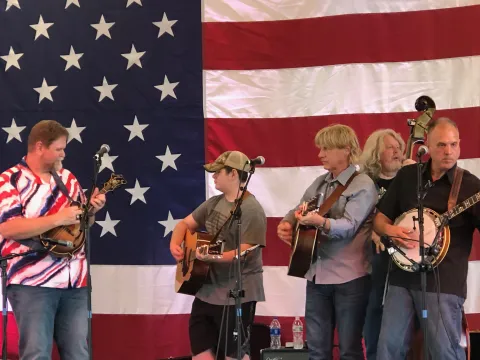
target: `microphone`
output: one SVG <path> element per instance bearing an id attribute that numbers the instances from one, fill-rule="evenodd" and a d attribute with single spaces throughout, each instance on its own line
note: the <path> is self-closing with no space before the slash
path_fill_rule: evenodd
<path id="1" fill-rule="evenodd" d="M 65 246 L 71 248 L 73 248 L 74 247 L 73 242 L 64 240 L 59 240 L 48 238 L 42 237 L 41 240 L 44 241 L 48 242 L 52 244 Z"/>
<path id="2" fill-rule="evenodd" d="M 240 257 L 242 257 L 246 255 L 260 246 L 260 245 L 256 244 L 258 245 L 255 245 L 245 250 L 240 253 Z M 234 259 L 237 259 L 238 257 L 237 253 L 236 255 L 235 253 Z"/>
<path id="3" fill-rule="evenodd" d="M 105 144 L 104 143 L 96 153 L 94 157 L 94 158 L 98 160 L 100 158 L 106 153 L 107 153 L 111 150 L 110 149 L 109 145 Z"/>
<path id="4" fill-rule="evenodd" d="M 265 158 L 263 156 L 259 156 L 257 157 L 249 160 L 249 164 L 252 166 L 259 165 L 263 165 L 265 162 Z"/>
<path id="5" fill-rule="evenodd" d="M 417 157 L 422 157 L 424 155 L 428 154 L 429 150 L 428 152 L 428 147 L 424 145 L 423 145 L 421 146 L 420 146 L 417 152 Z"/>

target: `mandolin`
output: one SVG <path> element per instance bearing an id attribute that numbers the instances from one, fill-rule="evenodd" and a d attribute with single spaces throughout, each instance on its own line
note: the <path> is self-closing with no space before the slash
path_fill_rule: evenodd
<path id="1" fill-rule="evenodd" d="M 40 235 L 39 239 L 43 246 L 48 247 L 50 246 L 49 252 L 58 257 L 72 257 L 83 247 L 85 240 L 85 232 L 82 231 L 81 224 L 71 224 L 73 225 L 61 226 L 52 229 Z M 105 194 L 116 189 L 121 186 L 127 183 L 123 176 L 112 173 L 110 179 L 105 183 L 100 191 L 100 194 Z M 47 241 L 47 239 L 55 240 L 68 241 L 72 243 L 72 247 L 61 245 L 57 245 L 51 246 L 51 242 Z M 72 202 L 69 206 L 74 206 L 81 207 L 86 206 L 76 202 Z M 90 206 L 89 211 L 93 208 Z"/>

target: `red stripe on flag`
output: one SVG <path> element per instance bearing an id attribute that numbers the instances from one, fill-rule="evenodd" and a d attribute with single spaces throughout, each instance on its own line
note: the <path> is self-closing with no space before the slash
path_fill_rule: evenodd
<path id="1" fill-rule="evenodd" d="M 262 251 L 263 266 L 286 266 L 289 264 L 290 252 L 290 246 L 285 243 L 278 238 L 277 233 L 277 226 L 282 218 L 278 218 L 269 217 L 267 220 L 267 245 Z"/>
<path id="2" fill-rule="evenodd" d="M 104 359 L 159 359 L 180 356 L 188 356 L 190 351 L 189 346 L 188 326 L 189 314 L 175 315 L 100 315 L 93 315 L 92 328 L 93 343 L 92 341 L 93 358 Z M 8 359 L 18 359 L 18 332 L 13 315 L 9 313 L 8 340 Z M 283 317 L 282 314 L 278 314 L 282 329 L 282 343 L 292 340 L 291 326 L 295 317 Z M 480 331 L 480 314 L 466 314 L 470 331 Z M 254 322 L 258 324 L 270 324 L 272 317 L 262 316 L 256 316 Z M 58 351 L 54 349 L 52 359 L 59 360 Z M 298 304 L 300 308 L 305 304 Z M 305 326 L 305 319 L 301 318 Z"/>
<path id="3" fill-rule="evenodd" d="M 314 145 L 314 136 L 321 128 L 334 123 L 339 123 L 350 126 L 355 130 L 362 146 L 372 132 L 381 128 L 392 128 L 402 134 L 404 140 L 408 139 L 409 131 L 406 119 L 419 117 L 418 111 L 413 113 L 350 114 L 289 118 L 253 119 L 208 119 L 206 123 L 207 129 L 207 161 L 213 161 L 224 151 L 235 149 L 253 155 L 260 154 L 265 157 L 269 167 L 319 166 L 318 151 Z M 480 121 L 474 121 L 480 117 L 480 107 L 469 108 L 441 110 L 435 112 L 434 117 L 446 116 L 457 122 L 459 128 L 461 141 L 461 158 L 475 158 L 480 157 L 480 143 L 477 138 L 480 131 Z"/>
<path id="4" fill-rule="evenodd" d="M 471 34 L 480 33 L 480 5 L 447 9 L 410 12 L 367 14 L 356 14 L 293 20 L 254 22 L 216 22 L 203 24 L 203 51 L 204 69 L 218 69 L 233 70 L 291 68 L 351 63 L 392 62 L 436 59 L 476 55 L 480 55 L 480 42 Z"/>

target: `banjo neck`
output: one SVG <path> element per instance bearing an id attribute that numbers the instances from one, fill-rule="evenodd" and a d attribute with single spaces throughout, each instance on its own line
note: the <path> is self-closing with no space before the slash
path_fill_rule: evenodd
<path id="1" fill-rule="evenodd" d="M 477 193 L 470 197 L 465 200 L 448 211 L 442 214 L 442 219 L 447 218 L 450 220 L 469 208 L 474 205 L 480 201 L 480 192 L 477 192 Z"/>

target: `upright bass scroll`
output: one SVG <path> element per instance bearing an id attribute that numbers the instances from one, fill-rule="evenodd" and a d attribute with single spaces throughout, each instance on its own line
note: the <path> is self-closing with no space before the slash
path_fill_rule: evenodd
<path id="1" fill-rule="evenodd" d="M 433 117 L 434 112 L 435 114 L 436 107 L 435 103 L 429 96 L 423 95 L 416 99 L 415 106 L 416 110 L 424 112 L 416 119 L 408 119 L 407 122 L 411 129 L 410 134 L 407 141 L 405 159 L 411 159 L 412 154 L 414 145 L 418 143 L 423 144 L 426 131 L 427 132 L 428 124 Z"/>

